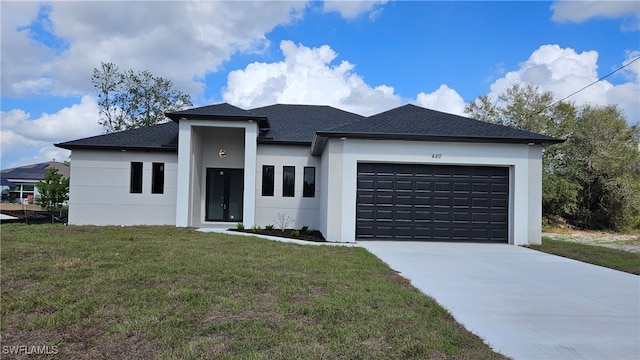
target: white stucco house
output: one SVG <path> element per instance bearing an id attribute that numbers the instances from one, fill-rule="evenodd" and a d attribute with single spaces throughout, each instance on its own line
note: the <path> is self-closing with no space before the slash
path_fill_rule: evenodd
<path id="1" fill-rule="evenodd" d="M 326 106 L 281 104 L 246 110 L 227 104 L 218 104 L 165 114 L 171 121 L 163 124 L 56 144 L 72 151 L 69 220 L 71 224 L 121 225 L 153 224 L 185 227 L 230 226 L 241 223 L 246 226 L 276 224 L 278 213 L 293 217 L 292 229 L 307 226 L 321 231 L 328 241 L 347 242 L 370 239 L 426 241 L 474 241 L 525 244 L 539 243 L 541 235 L 541 158 L 543 147 L 562 141 L 555 138 L 409 105 L 402 106 L 370 117 L 365 117 Z"/>

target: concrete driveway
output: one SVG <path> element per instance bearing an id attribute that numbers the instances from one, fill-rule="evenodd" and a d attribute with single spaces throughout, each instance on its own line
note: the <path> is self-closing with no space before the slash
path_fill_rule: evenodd
<path id="1" fill-rule="evenodd" d="M 511 245 L 431 243 L 388 241 L 361 241 L 360 245 L 374 254 L 411 281 L 415 286 L 449 310 L 459 323 L 482 338 L 496 351 L 516 359 L 640 359 L 640 277 L 633 275 Z"/>

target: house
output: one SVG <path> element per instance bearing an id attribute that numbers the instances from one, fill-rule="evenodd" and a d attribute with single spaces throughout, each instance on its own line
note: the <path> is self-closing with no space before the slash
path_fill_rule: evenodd
<path id="1" fill-rule="evenodd" d="M 431 240 L 501 242 L 515 244 L 539 243 L 541 235 L 541 157 L 544 146 L 560 142 L 555 138 L 410 105 L 405 105 L 367 118 L 327 106 L 281 104 L 245 110 L 226 103 L 167 113 L 168 123 L 56 144 L 72 151 L 69 222 L 73 224 L 124 225 L 147 224 L 167 224 L 181 227 L 234 226 L 241 222 L 247 227 L 277 223 L 278 214 L 293 218 L 292 228 L 307 226 L 321 231 L 329 241 L 348 242 L 364 239 Z"/>
<path id="2" fill-rule="evenodd" d="M 14 203 L 27 203 L 28 199 L 32 199 L 36 198 L 40 195 L 36 186 L 38 181 L 44 180 L 46 174 L 50 168 L 55 168 L 64 178 L 69 178 L 70 172 L 70 168 L 68 164 L 53 161 L 42 163 L 32 164 L 14 168 L 6 169 L 0 171 L 0 176 L 4 200 Z M 8 200 L 4 198 L 7 193 Z"/>

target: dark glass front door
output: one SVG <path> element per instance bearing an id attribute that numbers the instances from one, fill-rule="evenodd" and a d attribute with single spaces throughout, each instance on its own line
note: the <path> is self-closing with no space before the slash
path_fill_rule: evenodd
<path id="1" fill-rule="evenodd" d="M 243 169 L 207 168 L 206 179 L 206 208 L 205 221 L 225 221 L 238 222 L 242 221 L 243 209 L 243 198 L 244 174 Z"/>

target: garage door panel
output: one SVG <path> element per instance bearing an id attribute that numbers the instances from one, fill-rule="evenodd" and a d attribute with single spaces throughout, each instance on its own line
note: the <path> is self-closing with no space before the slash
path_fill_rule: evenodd
<path id="1" fill-rule="evenodd" d="M 432 217 L 431 212 L 432 211 L 426 210 L 419 210 L 419 209 L 414 211 L 414 219 L 417 221 L 430 221 Z"/>
<path id="2" fill-rule="evenodd" d="M 417 206 L 431 206 L 432 202 L 432 197 L 429 195 L 422 194 L 418 193 L 419 194 L 414 194 L 414 205 Z"/>
<path id="3" fill-rule="evenodd" d="M 490 198 L 491 208 L 494 209 L 505 209 L 506 211 L 508 204 L 508 199 L 504 198 L 492 198 L 491 200 Z"/>
<path id="4" fill-rule="evenodd" d="M 395 198 L 395 204 L 398 206 L 412 206 L 413 204 L 413 198 L 411 193 L 406 194 L 402 193 L 398 193 Z"/>
<path id="5" fill-rule="evenodd" d="M 434 192 L 439 192 L 437 193 L 445 192 L 447 193 L 451 191 L 452 184 L 449 182 L 438 181 L 434 182 Z"/>
<path id="6" fill-rule="evenodd" d="M 369 164 L 358 164 L 356 235 L 358 239 L 381 239 L 457 241 L 507 241 L 509 190 L 508 168 L 473 166 L 386 164 Z"/>

